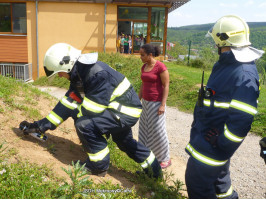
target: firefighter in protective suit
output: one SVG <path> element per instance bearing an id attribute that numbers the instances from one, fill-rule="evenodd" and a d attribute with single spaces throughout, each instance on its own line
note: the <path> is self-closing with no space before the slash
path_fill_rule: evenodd
<path id="1" fill-rule="evenodd" d="M 74 118 L 75 127 L 78 135 L 88 155 L 87 161 L 79 163 L 86 164 L 85 167 L 92 174 L 100 176 L 105 176 L 109 166 L 110 156 L 105 135 L 112 135 L 112 139 L 122 151 L 126 152 L 127 155 L 142 166 L 144 172 L 156 178 L 160 176 L 161 170 L 159 163 L 152 152 L 140 143 L 133 139 L 131 127 L 134 126 L 141 114 L 142 108 L 139 98 L 132 86 L 126 77 L 103 62 L 97 61 L 98 57 L 98 53 L 81 54 L 81 52 L 70 45 L 63 43 L 57 43 L 49 48 L 44 59 L 44 68 L 47 76 L 50 77 L 58 73 L 59 77 L 64 77 L 70 80 L 70 86 L 65 95 L 48 115 L 48 116 L 38 121 L 31 123 L 24 121 L 19 125 L 23 129 L 25 134 L 33 132 L 43 133 L 48 130 L 54 130 L 69 117 Z"/>
<path id="2" fill-rule="evenodd" d="M 194 111 L 194 118 L 191 129 L 190 140 L 186 147 L 186 151 L 190 156 L 187 165 L 185 177 L 188 194 L 189 198 L 213 199 L 218 198 L 238 198 L 237 192 L 232 189 L 229 169 L 230 159 L 234 153 L 241 144 L 249 132 L 254 116 L 257 112 L 257 100 L 259 96 L 259 76 L 254 61 L 263 55 L 263 51 L 250 47 L 249 36 L 249 28 L 246 22 L 238 16 L 232 15 L 227 15 L 219 19 L 208 33 L 212 37 L 216 44 L 220 56 L 218 61 L 213 67 L 212 72 L 205 88 L 199 91 L 199 98 Z"/>

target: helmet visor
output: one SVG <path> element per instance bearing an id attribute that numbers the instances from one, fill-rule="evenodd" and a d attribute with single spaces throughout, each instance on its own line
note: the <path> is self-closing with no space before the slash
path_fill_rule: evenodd
<path id="1" fill-rule="evenodd" d="M 44 66 L 45 73 L 47 77 L 50 77 L 54 72 L 55 71 L 50 71 Z"/>
<path id="2" fill-rule="evenodd" d="M 205 37 L 211 37 L 212 35 L 213 28 L 212 26 L 206 34 Z"/>

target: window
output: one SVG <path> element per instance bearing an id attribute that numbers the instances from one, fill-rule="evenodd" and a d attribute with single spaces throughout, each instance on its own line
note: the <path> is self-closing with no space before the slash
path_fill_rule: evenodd
<path id="1" fill-rule="evenodd" d="M 10 10 L 11 3 L 0 3 L 0 32 L 11 32 L 11 8 Z"/>
<path id="2" fill-rule="evenodd" d="M 15 33 L 26 34 L 27 32 L 26 13 L 26 4 L 24 3 L 0 3 L 0 32 L 5 33 Z"/>
<path id="3" fill-rule="evenodd" d="M 164 33 L 165 15 L 165 8 L 155 7 L 152 8 L 151 25 L 151 40 L 156 41 L 162 41 L 163 39 Z"/>
<path id="4" fill-rule="evenodd" d="M 142 7 L 119 7 L 118 10 L 118 18 L 121 19 L 128 19 L 143 20 L 147 20 L 148 18 L 148 8 Z"/>

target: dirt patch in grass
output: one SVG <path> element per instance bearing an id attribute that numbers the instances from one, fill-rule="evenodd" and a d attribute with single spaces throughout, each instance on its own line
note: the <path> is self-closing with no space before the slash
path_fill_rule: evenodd
<path id="1" fill-rule="evenodd" d="M 61 168 L 67 168 L 73 161 L 80 160 L 84 161 L 87 157 L 86 152 L 84 152 L 74 126 L 73 120 L 69 119 L 62 124 L 54 131 L 47 131 L 48 140 L 45 142 L 41 142 L 30 136 L 24 136 L 22 132 L 19 129 L 19 124 L 24 120 L 31 122 L 35 121 L 26 117 L 21 110 L 13 109 L 6 105 L 1 101 L 1 107 L 4 108 L 4 112 L 0 113 L 0 130 L 2 138 L 0 139 L 0 143 L 5 142 L 9 149 L 15 149 L 14 154 L 9 158 L 8 162 L 15 162 L 28 161 L 32 163 L 36 163 L 41 165 L 44 164 L 50 167 L 54 173 L 63 178 L 69 179 L 68 175 Z M 91 175 L 91 179 L 96 183 L 102 183 L 108 181 L 114 184 L 118 184 L 125 188 L 133 188 L 131 187 L 139 188 L 126 177 L 135 176 L 129 173 L 111 166 L 107 174 L 104 178 Z M 46 117 L 54 107 L 58 101 L 57 99 L 49 98 L 41 95 L 37 100 L 36 98 L 37 103 L 29 103 L 24 105 L 37 109 L 42 117 Z M 184 182 L 185 163 L 177 157 L 172 157 L 172 166 L 171 166 L 163 171 L 174 174 L 174 180 L 178 179 Z M 135 127 L 132 131 L 136 131 Z M 186 192 L 182 193 L 186 195 Z"/>

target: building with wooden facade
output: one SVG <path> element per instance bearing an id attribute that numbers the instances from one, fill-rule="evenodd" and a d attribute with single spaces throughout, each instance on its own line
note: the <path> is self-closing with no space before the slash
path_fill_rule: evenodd
<path id="1" fill-rule="evenodd" d="M 149 0 L 145 1 L 135 0 L 134 1 L 128 0 L 0 0 L 0 74 L 5 75 L 10 75 L 24 80 L 35 79 L 44 75 L 43 64 L 43 60 L 45 53 L 50 46 L 56 43 L 62 42 L 70 44 L 84 53 L 95 51 L 102 52 L 116 52 L 116 41 L 119 34 L 126 34 L 132 36 L 132 53 L 137 54 L 141 45 L 145 43 L 152 43 L 161 47 L 162 55 L 165 55 L 166 49 L 167 25 L 168 13 L 176 9 L 190 0 Z"/>

